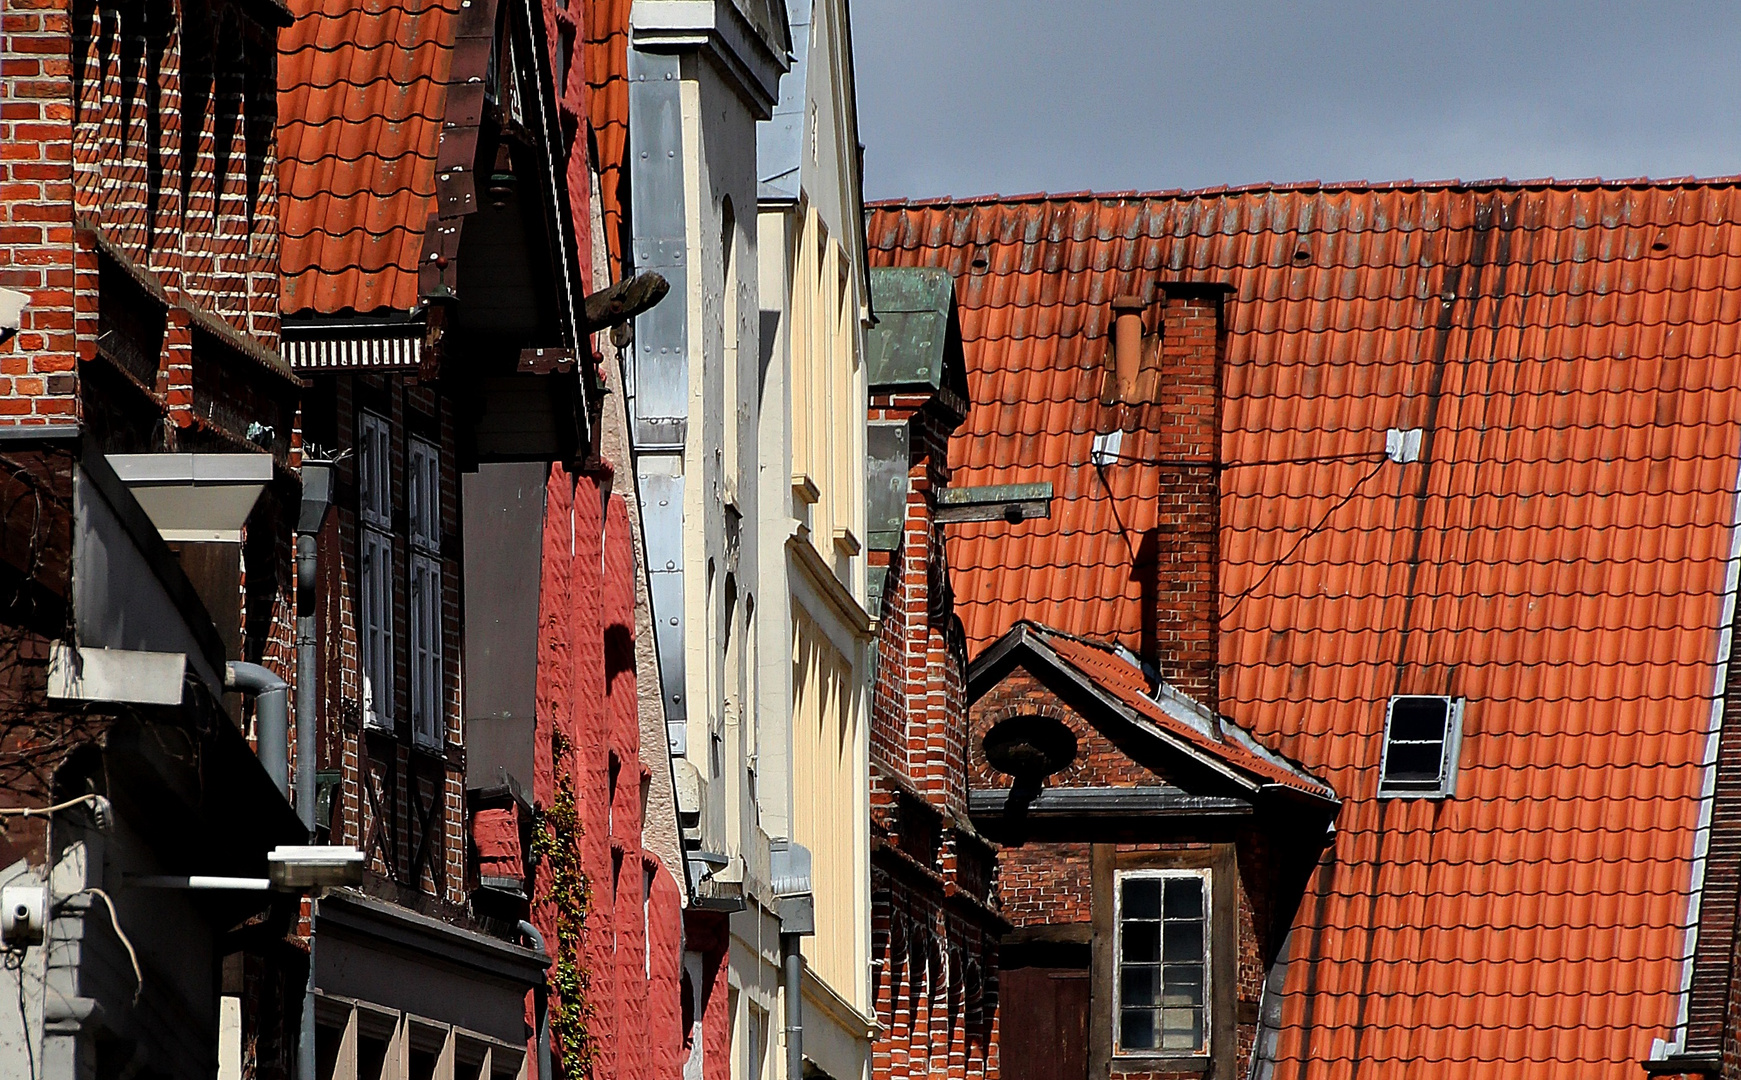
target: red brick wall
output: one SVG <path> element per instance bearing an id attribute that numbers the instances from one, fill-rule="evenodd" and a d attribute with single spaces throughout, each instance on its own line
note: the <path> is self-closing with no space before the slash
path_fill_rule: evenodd
<path id="1" fill-rule="evenodd" d="M 1085 842 L 1056 842 L 1005 846 L 999 854 L 999 893 L 1003 914 L 1017 926 L 1085 924 L 1092 921 L 1092 870 L 1090 845 Z"/>
<path id="2" fill-rule="evenodd" d="M 1025 715 L 1039 715 L 1056 719 L 1070 729 L 1077 739 L 1077 756 L 1065 769 L 1045 779 L 1047 787 L 1094 786 L 1140 786 L 1167 782 L 1167 776 L 1134 760 L 1030 673 L 1018 666 L 978 698 L 970 708 L 971 781 L 976 788 L 1008 788 L 1013 778 L 996 770 L 985 759 L 982 749 L 984 736 L 989 729 L 1005 719 Z"/>
<path id="3" fill-rule="evenodd" d="M 233 15 L 221 4 L 184 22 L 180 7 L 99 5 L 75 10 L 66 0 L 20 0 L 7 6 L 0 38 L 0 284 L 32 296 L 20 334 L 0 349 L 0 423 L 44 422 L 77 414 L 77 362 L 94 360 L 97 348 L 97 248 L 99 239 L 124 258 L 172 313 L 155 379 L 145 378 L 143 388 L 183 426 L 192 421 L 187 331 L 191 312 L 224 324 L 269 350 L 277 347 L 278 313 L 274 83 L 276 30 Z"/>
<path id="4" fill-rule="evenodd" d="M 903 420 L 909 425 L 909 492 L 899 548 L 891 553 L 872 552 L 874 563 L 889 566 L 879 619 L 870 747 L 872 767 L 872 893 L 874 1000 L 881 1029 L 873 1045 L 873 1076 L 880 1080 L 917 1076 L 996 1077 L 997 945 L 1007 924 L 995 907 L 995 849 L 977 836 L 967 818 L 966 653 L 949 586 L 942 528 L 934 521 L 935 499 L 948 482 L 947 441 L 954 421 L 926 396 L 876 396 L 872 399 L 872 420 Z"/>
<path id="5" fill-rule="evenodd" d="M 1138 556 L 1153 586 L 1145 594 L 1144 653 L 1165 680 L 1190 697 L 1215 709 L 1218 697 L 1217 636 L 1219 605 L 1218 583 L 1220 358 L 1222 349 L 1220 294 L 1169 293 L 1163 284 L 1158 314 L 1159 366 L 1154 403 L 1145 407 L 1145 425 L 1159 434 L 1156 457 L 1178 465 L 1157 469 L 1157 523 Z"/>
<path id="6" fill-rule="evenodd" d="M 19 334 L 0 348 L 0 424 L 41 423 L 71 420 L 76 410 L 76 389 L 72 377 L 78 352 L 75 336 L 75 310 L 79 307 L 94 313 L 94 296 L 75 297 L 75 278 L 80 265 L 94 270 L 94 260 L 76 254 L 73 232 L 73 111 L 71 39 L 67 0 L 10 0 L 0 18 L 0 286 L 26 292 L 33 298 L 23 317 Z"/>
<path id="7" fill-rule="evenodd" d="M 674 1075 L 683 1052 L 679 1006 L 682 938 L 679 885 L 671 870 L 641 846 L 643 794 L 652 777 L 641 757 L 634 642 L 635 563 L 626 502 L 618 495 L 601 498 L 608 477 L 554 466 L 548 474 L 541 573 L 539 651 L 533 796 L 536 806 L 550 807 L 564 772 L 576 796 L 579 860 L 591 891 L 579 959 L 588 979 L 586 1001 L 594 1080 L 631 1080 Z M 553 953 L 559 945 L 548 863 L 535 870 L 533 918 Z M 553 751 L 559 734 L 569 752 L 559 758 Z"/>
<path id="8" fill-rule="evenodd" d="M 966 654 L 949 595 L 942 529 L 935 523 L 932 506 L 936 493 L 948 484 L 947 441 L 952 425 L 936 409 L 927 407 L 928 397 L 876 395 L 872 397 L 871 420 L 907 420 L 910 434 L 909 494 L 900 548 L 889 554 L 872 552 L 874 566 L 886 558 L 889 572 L 883 595 L 877 642 L 878 656 L 870 746 L 872 762 L 885 768 L 954 814 L 966 814 L 967 731 L 964 714 Z"/>
<path id="9" fill-rule="evenodd" d="M 997 1076 L 996 1044 L 998 935 L 995 927 L 946 903 L 939 891 L 906 873 L 883 864 L 872 868 L 874 996 L 881 1031 L 873 1047 L 873 1078 L 945 1076 L 968 1080 Z"/>

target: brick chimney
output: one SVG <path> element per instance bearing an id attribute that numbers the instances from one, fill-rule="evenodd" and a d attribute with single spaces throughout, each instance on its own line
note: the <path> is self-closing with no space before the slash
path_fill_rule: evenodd
<path id="1" fill-rule="evenodd" d="M 1135 571 L 1143 581 L 1144 621 L 1141 652 L 1166 682 L 1213 709 L 1217 707 L 1219 592 L 1218 572 L 1220 371 L 1224 348 L 1223 303 L 1230 286 L 1207 282 L 1161 282 L 1143 321 L 1153 332 L 1143 342 L 1136 401 L 1124 400 L 1125 429 L 1144 431 L 1144 459 L 1152 461 L 1156 522 L 1140 548 Z M 1129 333 L 1115 334 L 1114 354 Z"/>

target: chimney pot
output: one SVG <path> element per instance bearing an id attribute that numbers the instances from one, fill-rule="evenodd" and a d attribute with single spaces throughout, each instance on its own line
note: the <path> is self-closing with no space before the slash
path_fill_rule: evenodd
<path id="1" fill-rule="evenodd" d="M 1145 306 L 1139 296 L 1127 294 L 1114 297 L 1111 305 L 1115 314 L 1114 335 L 1114 369 L 1119 401 L 1129 403 L 1136 402 L 1142 345 L 1142 313 Z"/>

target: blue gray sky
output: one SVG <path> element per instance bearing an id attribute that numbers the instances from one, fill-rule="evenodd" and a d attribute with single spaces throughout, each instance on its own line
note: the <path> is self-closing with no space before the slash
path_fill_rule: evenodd
<path id="1" fill-rule="evenodd" d="M 1287 3 L 1280 0 L 851 0 L 861 136 L 866 146 L 866 198 L 1172 188 L 1301 181 L 1720 175 L 1741 173 L 1741 3 L 1725 0 L 1441 2 L 1414 0 Z"/>

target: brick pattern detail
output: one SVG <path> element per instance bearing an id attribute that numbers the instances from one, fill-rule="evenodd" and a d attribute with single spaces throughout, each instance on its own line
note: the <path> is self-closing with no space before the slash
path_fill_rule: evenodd
<path id="1" fill-rule="evenodd" d="M 192 18 L 171 5 L 74 7 L 65 0 L 18 0 L 7 7 L 0 46 L 0 285 L 31 295 L 19 334 L 0 348 L 0 424 L 42 423 L 78 417 L 77 366 L 97 355 L 97 236 L 123 255 L 169 308 L 203 313 L 273 351 L 278 334 L 275 31 L 220 3 Z M 144 388 L 160 395 L 187 386 L 175 377 L 177 341 L 166 339 L 162 367 L 171 377 Z M 177 422 L 190 420 L 189 400 L 178 399 Z"/>
<path id="2" fill-rule="evenodd" d="M 999 861 L 999 893 L 1003 911 L 1015 926 L 1088 924 L 1092 921 L 1092 872 L 1090 846 L 1087 842 L 1060 842 L 1056 843 L 1032 843 L 1002 848 Z"/>
<path id="3" fill-rule="evenodd" d="M 877 395 L 872 398 L 871 419 L 906 421 L 910 432 L 909 494 L 901 545 L 894 553 L 872 552 L 875 563 L 889 566 L 876 644 L 878 651 L 870 736 L 874 998 L 881 1029 L 873 1046 L 873 1076 L 880 1080 L 920 1076 L 997 1077 L 997 945 L 1006 923 L 995 908 L 995 849 L 976 834 L 966 816 L 967 744 L 965 639 L 953 610 L 942 528 L 934 520 L 935 499 L 948 482 L 947 443 L 954 421 L 926 396 Z"/>
<path id="4" fill-rule="evenodd" d="M 587 975 L 594 1080 L 628 1080 L 677 1075 L 684 1052 L 681 1013 L 682 886 L 654 854 L 641 847 L 643 801 L 652 776 L 642 758 L 635 653 L 635 561 L 627 504 L 619 493 L 605 497 L 610 477 L 554 466 L 547 479 L 541 576 L 533 800 L 548 807 L 557 792 L 557 768 L 569 768 L 579 819 L 580 861 L 591 891 L 581 958 Z M 552 950 L 558 938 L 547 863 L 534 872 L 532 917 Z M 571 750 L 562 761 L 552 752 L 558 731 Z"/>
<path id="5" fill-rule="evenodd" d="M 970 708 L 973 755 L 969 771 L 975 788 L 1010 788 L 1013 778 L 992 768 L 980 751 L 986 731 L 1002 721 L 1016 716 L 1036 715 L 1054 718 L 1070 729 L 1077 739 L 1077 755 L 1070 765 L 1046 779 L 1047 787 L 1138 786 L 1172 782 L 1162 769 L 1137 762 L 1085 718 L 1068 706 L 1035 676 L 1017 667 L 981 696 Z"/>

